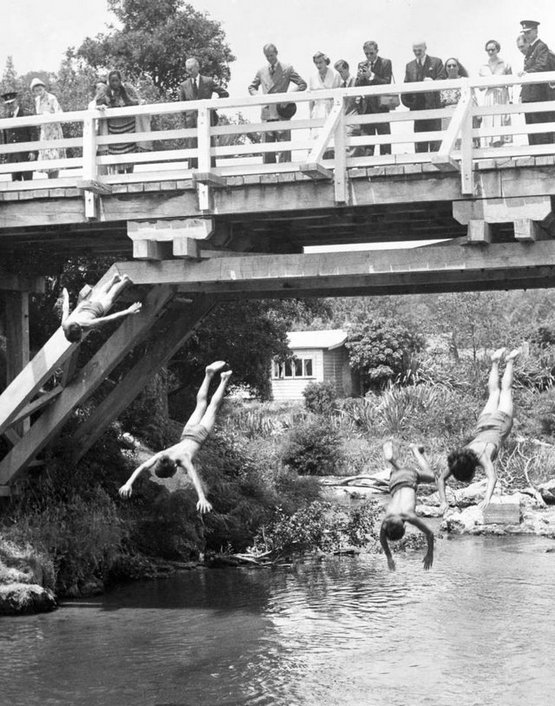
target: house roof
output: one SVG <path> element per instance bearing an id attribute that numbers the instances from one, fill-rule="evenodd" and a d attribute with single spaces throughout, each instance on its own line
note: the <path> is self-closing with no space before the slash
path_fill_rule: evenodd
<path id="1" fill-rule="evenodd" d="M 287 332 L 289 348 L 294 349 L 309 349 L 318 348 L 330 350 L 339 347 L 344 344 L 347 338 L 347 332 L 338 328 L 334 330 L 303 331 Z"/>

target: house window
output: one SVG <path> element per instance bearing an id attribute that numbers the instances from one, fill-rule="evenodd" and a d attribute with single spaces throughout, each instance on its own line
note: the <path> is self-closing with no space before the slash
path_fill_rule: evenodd
<path id="1" fill-rule="evenodd" d="M 283 363 L 277 361 L 273 361 L 272 376 L 275 379 L 302 378 L 313 377 L 313 358 L 300 358 L 294 357 L 294 358 Z"/>

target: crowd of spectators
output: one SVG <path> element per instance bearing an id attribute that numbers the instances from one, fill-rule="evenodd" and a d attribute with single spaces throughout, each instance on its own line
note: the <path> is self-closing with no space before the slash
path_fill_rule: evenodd
<path id="1" fill-rule="evenodd" d="M 364 58 L 353 73 L 346 59 L 338 59 L 332 66 L 330 58 L 320 50 L 313 55 L 314 71 L 306 82 L 290 64 L 279 59 L 277 46 L 270 43 L 262 47 L 266 62 L 256 73 L 248 88 L 249 94 L 287 94 L 292 84 L 297 91 L 310 90 L 313 94 L 320 90 L 359 86 L 388 86 L 394 84 L 392 61 L 381 56 L 376 40 L 363 43 Z M 456 87 L 412 93 L 395 93 L 393 86 L 391 92 L 361 97 L 353 96 L 344 101 L 345 114 L 385 115 L 402 104 L 412 112 L 455 106 L 461 100 L 461 89 Z M 49 178 L 57 178 L 59 171 L 58 161 L 65 158 L 66 150 L 55 143 L 64 137 L 61 123 L 53 121 L 41 125 L 39 130 L 26 126 L 0 129 L 0 143 L 9 144 L 38 141 L 38 150 L 6 153 L 6 163 L 32 161 L 53 161 L 52 168 L 41 167 Z M 414 59 L 405 64 L 404 83 L 433 81 L 468 77 L 468 72 L 457 57 L 449 57 L 445 61 L 429 54 L 424 40 L 413 43 Z M 151 129 L 149 115 L 117 116 L 108 115 L 97 121 L 99 134 L 126 136 L 131 133 L 144 133 L 137 141 L 112 142 L 99 148 L 99 153 L 120 156 L 140 150 L 152 149 L 152 142 L 143 135 Z M 119 70 L 112 70 L 105 80 L 98 80 L 93 89 L 93 97 L 87 108 L 102 111 L 106 109 L 140 105 L 142 101 L 135 87 L 123 79 Z M 519 75 L 555 70 L 555 56 L 538 36 L 538 21 L 521 21 L 521 31 L 517 38 L 517 46 L 525 59 Z M 179 87 L 178 101 L 195 101 L 212 98 L 214 94 L 223 99 L 230 94 L 212 78 L 201 74 L 198 60 L 193 57 L 186 61 L 187 77 Z M 58 114 L 63 111 L 56 97 L 41 78 L 33 78 L 30 85 L 36 115 Z M 480 78 L 512 75 L 512 67 L 500 56 L 501 44 L 492 38 L 485 43 L 487 59 L 479 69 Z M 290 121 L 296 111 L 296 104 L 285 99 L 283 103 L 271 103 L 261 107 L 262 122 Z M 520 100 L 525 103 L 555 100 L 555 88 L 547 83 L 528 83 L 521 86 Z M 25 117 L 31 114 L 22 105 L 17 91 L 13 89 L 2 93 L 4 118 Z M 513 97 L 508 86 L 483 88 L 480 101 L 485 106 L 507 105 Z M 390 121 L 348 126 L 348 135 L 390 136 Z M 419 118 L 414 115 L 414 133 L 431 133 L 445 129 L 450 118 Z M 331 111 L 333 99 L 315 99 L 309 101 L 310 118 L 323 121 Z M 511 114 L 496 113 L 481 117 L 480 125 L 489 130 L 510 126 Z M 525 112 L 526 124 L 555 123 L 555 111 Z M 481 147 L 498 147 L 512 140 L 512 136 L 501 131 L 499 135 L 489 135 L 480 139 Z M 291 130 L 269 130 L 262 133 L 262 142 L 288 142 L 291 138 Z M 529 145 L 553 143 L 555 132 L 536 132 L 528 135 Z M 440 141 L 430 139 L 415 141 L 415 152 L 438 151 Z M 290 151 L 264 153 L 264 163 L 291 161 Z M 185 128 L 196 128 L 198 112 L 188 109 L 183 115 Z M 349 149 L 349 156 L 374 155 L 374 145 Z M 14 182 L 32 179 L 33 169 L 11 173 Z M 120 173 L 132 172 L 134 166 L 120 161 L 110 169 Z M 386 139 L 378 147 L 381 155 L 391 154 L 391 146 Z M 198 141 L 194 137 L 186 139 L 185 148 L 195 149 Z M 218 124 L 217 110 L 211 110 L 211 125 Z M 318 138 L 319 127 L 311 128 L 311 138 Z M 189 166 L 197 168 L 197 161 L 192 159 Z"/>

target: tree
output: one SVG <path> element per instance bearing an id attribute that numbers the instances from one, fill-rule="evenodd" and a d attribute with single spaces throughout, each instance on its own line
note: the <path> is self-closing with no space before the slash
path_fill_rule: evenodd
<path id="1" fill-rule="evenodd" d="M 19 89 L 17 78 L 17 74 L 14 65 L 13 58 L 10 54 L 7 58 L 5 67 L 0 86 L 1 91 L 4 92 L 11 91 Z"/>
<path id="2" fill-rule="evenodd" d="M 230 79 L 229 63 L 235 59 L 225 40 L 225 34 L 219 22 L 213 20 L 205 13 L 199 12 L 181 0 L 109 0 L 109 8 L 122 24 L 122 29 L 112 29 L 110 33 L 86 38 L 76 53 L 96 70 L 120 69 L 129 79 L 136 81 L 143 75 L 148 76 L 159 91 L 168 97 L 176 94 L 179 85 L 186 76 L 185 65 L 186 59 L 193 56 L 199 59 L 202 73 L 217 78 L 225 86 Z"/>
<path id="3" fill-rule="evenodd" d="M 371 388 L 382 388 L 396 377 L 405 374 L 409 371 L 412 356 L 423 347 L 424 341 L 422 337 L 413 330 L 411 326 L 401 320 L 383 317 L 376 317 L 365 323 L 356 325 L 351 328 L 346 344 L 349 354 L 351 367 L 360 374 L 362 382 L 366 389 Z"/>

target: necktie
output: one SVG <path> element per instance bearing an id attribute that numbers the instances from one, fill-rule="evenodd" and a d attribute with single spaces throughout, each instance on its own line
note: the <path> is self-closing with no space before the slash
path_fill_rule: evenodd
<path id="1" fill-rule="evenodd" d="M 270 65 L 270 67 L 269 71 L 272 78 L 275 72 L 275 65 Z"/>
<path id="2" fill-rule="evenodd" d="M 198 92 L 197 79 L 195 78 L 192 83 L 193 85 L 193 94 L 194 98 L 197 98 L 198 96 Z"/>
<path id="3" fill-rule="evenodd" d="M 342 87 L 346 87 L 347 85 L 347 81 L 343 81 L 342 83 Z"/>

